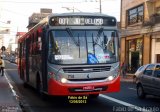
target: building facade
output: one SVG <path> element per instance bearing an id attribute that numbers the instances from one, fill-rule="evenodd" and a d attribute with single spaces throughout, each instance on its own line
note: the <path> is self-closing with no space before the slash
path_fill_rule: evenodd
<path id="1" fill-rule="evenodd" d="M 1 20 L 1 17 L 0 19 L 0 48 L 3 46 L 8 47 L 6 46 L 5 45 L 5 38 L 8 38 L 10 34 L 11 28 L 11 21 L 5 21 Z"/>
<path id="2" fill-rule="evenodd" d="M 28 29 L 29 30 L 38 23 L 44 18 L 48 16 L 48 15 L 52 13 L 52 9 L 45 9 L 41 8 L 40 11 L 40 13 L 33 13 L 29 18 L 29 23 L 27 27 Z"/>
<path id="3" fill-rule="evenodd" d="M 160 63 L 160 0 L 121 0 L 121 21 L 120 25 L 121 31 L 121 51 L 120 58 L 121 64 L 124 60 L 127 64 L 128 66 L 128 72 L 130 72 L 134 73 L 137 69 L 140 66 L 149 63 Z"/>

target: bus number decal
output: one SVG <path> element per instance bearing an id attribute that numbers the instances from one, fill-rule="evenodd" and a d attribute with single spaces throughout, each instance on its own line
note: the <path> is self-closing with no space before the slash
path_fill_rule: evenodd
<path id="1" fill-rule="evenodd" d="M 55 60 L 70 60 L 74 58 L 69 55 L 55 55 Z"/>

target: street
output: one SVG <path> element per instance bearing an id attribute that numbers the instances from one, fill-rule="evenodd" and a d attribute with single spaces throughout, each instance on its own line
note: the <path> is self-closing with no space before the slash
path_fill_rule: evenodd
<path id="1" fill-rule="evenodd" d="M 21 102 L 21 106 L 24 110 L 26 112 L 124 112 L 124 111 L 128 112 L 128 111 L 132 112 L 136 112 L 150 110 L 148 111 L 159 112 L 160 110 L 160 106 L 159 108 L 160 103 L 160 99 L 159 97 L 151 96 L 147 96 L 147 98 L 142 100 L 137 98 L 136 91 L 136 87 L 134 83 L 132 82 L 121 82 L 121 91 L 117 93 L 114 93 L 102 94 L 97 98 L 99 99 L 88 99 L 86 104 L 73 104 L 69 103 L 67 98 L 57 97 L 49 97 L 46 101 L 41 99 L 34 89 L 30 87 L 26 88 L 23 87 L 23 83 L 20 79 L 17 72 L 17 65 L 6 61 L 6 74 L 15 90 L 17 95 L 19 96 L 19 101 Z"/>

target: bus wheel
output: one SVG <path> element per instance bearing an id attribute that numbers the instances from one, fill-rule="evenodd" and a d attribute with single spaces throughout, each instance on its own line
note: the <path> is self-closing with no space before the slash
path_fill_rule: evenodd
<path id="1" fill-rule="evenodd" d="M 28 88 L 28 84 L 25 82 L 24 81 L 23 86 L 24 88 Z"/>
<path id="2" fill-rule="evenodd" d="M 41 99 L 46 100 L 47 98 L 47 97 L 43 92 L 42 84 L 41 84 L 39 76 L 37 78 L 37 82 L 36 80 L 37 84 L 36 82 L 37 87 L 36 88 L 38 93 L 41 98 Z"/>
<path id="3" fill-rule="evenodd" d="M 99 94 L 91 94 L 90 93 L 89 98 L 98 98 Z"/>

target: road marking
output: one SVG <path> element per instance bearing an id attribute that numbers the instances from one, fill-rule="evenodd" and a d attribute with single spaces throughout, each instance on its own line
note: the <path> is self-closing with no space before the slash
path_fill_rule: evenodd
<path id="1" fill-rule="evenodd" d="M 13 88 L 12 83 L 11 85 L 10 81 L 6 75 L 4 75 L 9 85 L 14 96 L 16 96 L 17 99 L 18 96 Z"/>
<path id="2" fill-rule="evenodd" d="M 29 112 L 33 112 L 30 108 L 31 106 L 29 106 L 29 104 L 25 102 L 25 105 L 24 105 L 24 100 L 23 101 L 19 101 L 23 99 L 20 99 L 21 94 L 19 97 L 14 89 L 14 87 L 12 86 L 10 77 L 8 76 L 8 74 L 6 73 L 6 70 L 5 70 L 5 73 L 4 75 L 6 79 L 13 94 L 13 95 L 16 98 L 17 101 L 19 103 L 18 110 L 17 111 L 20 110 L 20 112 L 22 112 L 22 108 L 24 109 L 28 108 L 29 109 Z M 24 108 L 24 106 L 26 106 L 26 108 Z M 23 107 L 21 108 L 21 107 Z"/>
<path id="3" fill-rule="evenodd" d="M 4 69 L 7 70 L 18 70 L 16 69 Z"/>
<path id="4" fill-rule="evenodd" d="M 13 94 L 14 97 L 15 95 L 16 100 L 19 100 L 19 97 L 14 89 L 14 88 L 11 83 L 11 82 L 7 76 L 9 75 L 6 73 L 6 70 L 4 70 L 5 75 L 4 73 L 4 75 L 8 83 L 11 90 Z M 6 76 L 6 74 L 7 74 L 7 75 Z"/>
<path id="5" fill-rule="evenodd" d="M 153 112 L 148 110 L 147 109 L 143 108 L 140 107 L 126 102 L 116 99 L 112 97 L 107 96 L 102 94 L 100 94 L 100 96 L 108 100 L 110 100 L 114 102 L 118 103 L 125 106 L 129 107 L 129 109 L 137 110 L 143 112 Z"/>
<path id="6" fill-rule="evenodd" d="M 136 92 L 136 89 L 134 88 L 129 88 L 127 89 L 135 90 Z"/>

